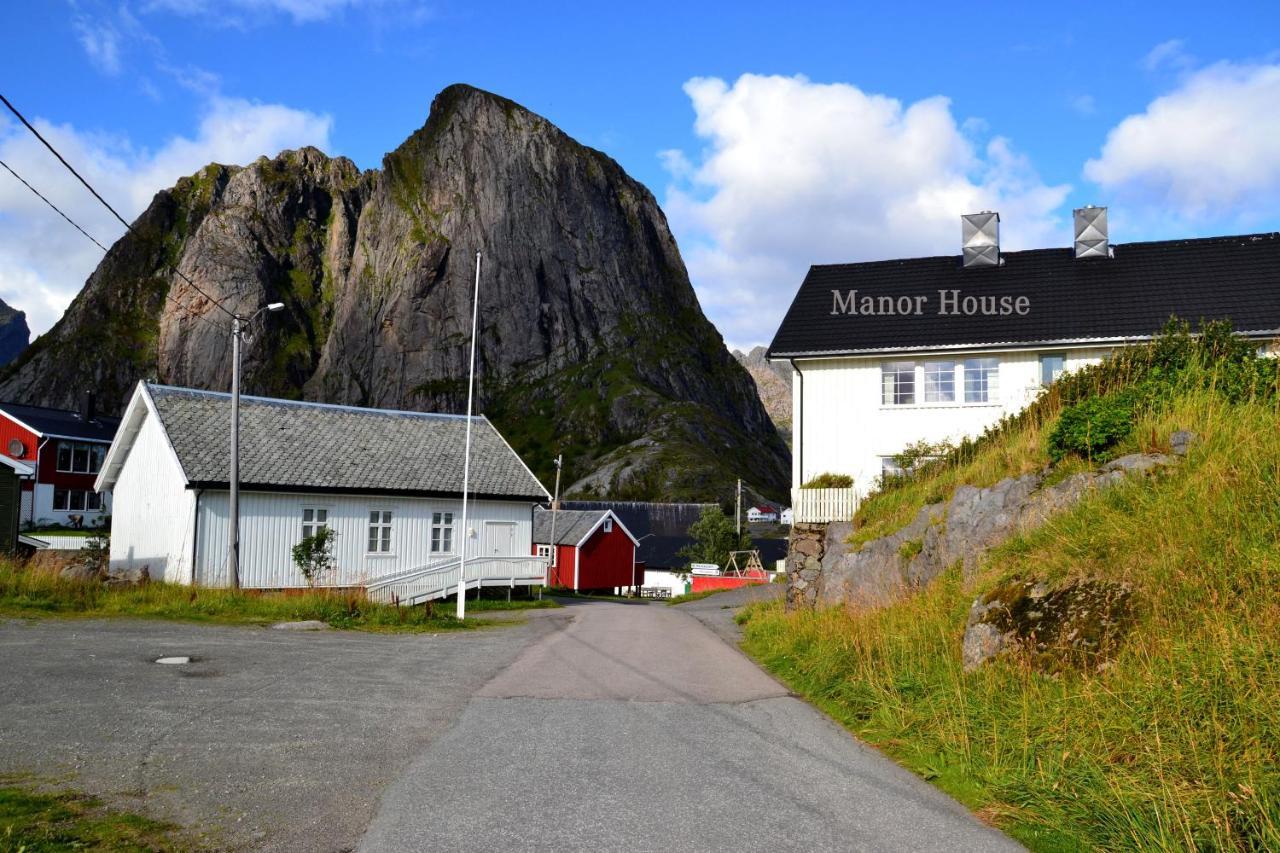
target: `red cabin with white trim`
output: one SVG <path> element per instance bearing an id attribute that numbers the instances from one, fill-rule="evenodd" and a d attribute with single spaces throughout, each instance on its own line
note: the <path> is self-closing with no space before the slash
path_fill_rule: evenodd
<path id="1" fill-rule="evenodd" d="M 549 510 L 540 508 L 535 510 L 533 530 L 534 553 L 552 560 L 548 575 L 548 586 L 576 590 L 609 590 L 643 586 L 643 568 L 637 565 L 636 556 L 638 541 L 611 510 Z"/>

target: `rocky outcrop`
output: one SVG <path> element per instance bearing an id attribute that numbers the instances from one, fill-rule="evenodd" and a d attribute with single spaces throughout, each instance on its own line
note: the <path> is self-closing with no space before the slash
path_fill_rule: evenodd
<path id="1" fill-rule="evenodd" d="M 735 350 L 732 355 L 749 373 L 755 385 L 757 393 L 766 411 L 778 430 L 789 443 L 792 425 L 792 372 L 789 365 L 769 362 L 766 357 L 767 348 L 758 345 L 746 353 Z"/>
<path id="2" fill-rule="evenodd" d="M 287 310 L 262 317 L 245 351 L 245 388 L 254 393 L 377 407 L 454 412 L 464 409 L 475 253 L 483 251 L 476 364 L 479 405 L 538 474 L 549 479 L 555 454 L 565 453 L 565 494 L 631 499 L 728 499 L 737 475 L 765 495 L 785 494 L 790 456 L 750 382 L 701 311 L 674 240 L 654 196 L 605 155 L 577 143 L 544 119 L 505 99 L 467 86 L 451 86 L 434 99 L 427 123 L 368 173 L 314 149 L 292 151 L 242 167 L 212 165 L 158 195 L 127 236 L 113 247 L 61 321 L 0 378 L 0 398 L 67 407 L 83 387 L 96 387 L 117 411 L 139 378 L 217 390 L 229 385 L 229 346 L 226 315 L 168 268 L 173 262 L 203 291 L 241 313 L 280 300 Z"/>
<path id="3" fill-rule="evenodd" d="M 1101 668 L 1116 654 L 1133 622 L 1134 612 L 1133 590 L 1128 584 L 1087 578 L 1053 587 L 1046 583 L 1028 580 L 1014 580 L 1000 585 L 977 599 L 971 607 L 963 640 L 962 655 L 965 670 L 971 670 L 1001 655 L 1016 651 L 1024 652 L 1030 665 L 1043 671 L 1054 672 L 1067 667 Z"/>
<path id="4" fill-rule="evenodd" d="M 0 366 L 10 363 L 26 349 L 30 340 L 30 333 L 26 320 L 25 313 L 14 309 L 0 300 Z"/>
<path id="5" fill-rule="evenodd" d="M 1071 507 L 1085 496 L 1123 481 L 1126 477 L 1149 473 L 1175 463 L 1177 457 L 1163 454 L 1132 454 L 1109 462 L 1096 471 L 1080 472 L 1053 483 L 1051 470 L 1003 480 L 990 487 L 959 486 L 949 501 L 923 506 L 910 523 L 891 535 L 867 542 L 853 550 L 846 543 L 850 525 L 832 524 L 822 533 L 809 528 L 801 541 L 793 535 L 789 560 L 798 555 L 797 548 L 810 537 L 821 537 L 824 546 L 815 566 L 807 558 L 792 575 L 792 564 L 788 563 L 788 602 L 795 606 L 850 604 L 861 607 L 881 607 L 924 585 L 950 567 L 960 565 L 967 576 L 971 576 L 988 550 L 1016 533 L 1036 528 L 1052 515 Z M 1175 444 L 1183 454 L 1195 439 L 1189 432 Z"/>

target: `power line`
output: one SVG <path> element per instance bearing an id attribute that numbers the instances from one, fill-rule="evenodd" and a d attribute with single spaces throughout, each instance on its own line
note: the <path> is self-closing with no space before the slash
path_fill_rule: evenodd
<path id="1" fill-rule="evenodd" d="M 71 225 L 104 252 L 109 251 L 106 247 L 60 209 L 15 171 L 5 162 L 0 159 L 0 165 L 14 177 Z M 202 315 L 193 313 L 190 307 L 185 305 L 167 292 L 166 297 L 185 312 L 185 316 L 203 321 L 221 331 L 221 327 Z"/>
<path id="2" fill-rule="evenodd" d="M 39 141 L 83 184 L 96 199 L 122 223 L 129 232 L 133 233 L 134 229 L 98 192 L 84 177 L 80 175 L 54 147 L 39 132 L 26 118 L 4 95 L 0 93 L 0 100 Z M 228 309 L 218 300 L 208 294 L 177 268 L 176 264 L 170 263 L 168 267 L 199 293 L 230 317 L 235 317 L 234 313 Z"/>

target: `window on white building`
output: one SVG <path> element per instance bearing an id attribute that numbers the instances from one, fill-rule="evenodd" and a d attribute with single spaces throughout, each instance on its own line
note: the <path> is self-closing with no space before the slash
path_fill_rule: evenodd
<path id="1" fill-rule="evenodd" d="M 886 479 L 905 476 L 907 471 L 895 461 L 894 457 L 890 456 L 881 456 L 882 472 L 882 477 Z"/>
<path id="2" fill-rule="evenodd" d="M 304 507 L 302 511 L 302 538 L 309 538 L 323 528 L 327 528 L 327 508 Z"/>
<path id="3" fill-rule="evenodd" d="M 53 510 L 74 512 L 79 511 L 98 511 L 102 509 L 101 496 L 94 491 L 73 489 L 55 488 L 53 502 Z"/>
<path id="4" fill-rule="evenodd" d="M 82 442 L 59 441 L 58 446 L 56 464 L 58 472 L 73 473 L 96 474 L 100 471 L 102 462 L 105 456 L 106 449 L 104 445 Z"/>
<path id="5" fill-rule="evenodd" d="M 932 361 L 924 363 L 924 399 L 925 403 L 955 402 L 955 361 Z"/>
<path id="6" fill-rule="evenodd" d="M 963 361 L 964 391 L 964 402 L 969 403 L 983 403 L 994 402 L 998 396 L 998 358 L 974 358 Z"/>
<path id="7" fill-rule="evenodd" d="M 884 405 L 910 405 L 915 403 L 915 362 L 889 362 L 882 365 L 882 386 L 883 392 L 882 401 Z"/>
<path id="8" fill-rule="evenodd" d="M 368 537 L 368 553 L 390 553 L 392 540 L 391 535 L 392 512 L 387 510 L 371 510 L 369 514 Z"/>
<path id="9" fill-rule="evenodd" d="M 1040 384 L 1046 387 L 1058 379 L 1065 370 L 1065 355 L 1060 353 L 1054 354 L 1044 354 L 1039 357 L 1040 377 Z"/>
<path id="10" fill-rule="evenodd" d="M 453 512 L 434 512 L 432 516 L 431 535 L 431 542 L 430 549 L 432 553 L 453 553 Z"/>

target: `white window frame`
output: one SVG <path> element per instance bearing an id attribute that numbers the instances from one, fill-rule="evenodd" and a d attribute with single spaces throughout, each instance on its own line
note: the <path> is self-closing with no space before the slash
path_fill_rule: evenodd
<path id="1" fill-rule="evenodd" d="M 366 515 L 366 553 L 371 556 L 388 556 L 394 554 L 393 523 L 394 514 L 391 509 L 378 507 L 370 507 Z"/>
<path id="2" fill-rule="evenodd" d="M 956 402 L 956 390 L 957 366 L 955 360 L 933 360 L 923 362 L 923 403 L 928 404 L 950 404 Z"/>
<path id="3" fill-rule="evenodd" d="M 904 406 L 911 406 L 916 404 L 916 363 L 912 361 L 889 361 L 881 363 L 881 387 L 882 405 L 895 407 Z M 902 377 L 910 376 L 910 385 L 909 400 L 906 393 L 901 390 Z"/>
<path id="4" fill-rule="evenodd" d="M 553 548 L 551 545 L 539 544 L 536 547 L 538 557 L 550 561 L 552 558 L 553 552 Z"/>
<path id="5" fill-rule="evenodd" d="M 881 477 L 904 477 L 910 472 L 898 464 L 892 455 L 884 455 L 880 457 L 881 461 Z"/>
<path id="6" fill-rule="evenodd" d="M 312 536 L 321 528 L 332 529 L 328 520 L 329 506 L 303 505 L 301 509 L 301 520 L 302 539 Z M 308 513 L 312 514 L 311 520 L 306 517 Z M 318 518 L 323 513 L 324 519 Z"/>
<path id="7" fill-rule="evenodd" d="M 450 511 L 433 511 L 431 518 L 429 548 L 429 554 L 454 554 L 454 513 Z M 441 547 L 445 544 L 449 545 L 447 548 Z"/>
<path id="8" fill-rule="evenodd" d="M 59 512 L 103 512 L 103 504 L 101 496 L 95 491 L 91 489 L 79 489 L 67 487 L 55 486 L 52 500 L 52 510 Z M 82 507 L 72 507 L 72 494 L 81 496 Z M 97 498 L 97 507 L 90 507 L 89 503 L 92 498 Z M 65 499 L 60 506 L 58 498 L 60 491 Z"/>
<path id="9" fill-rule="evenodd" d="M 1047 387 L 1059 378 L 1066 372 L 1067 356 L 1066 352 L 1047 352 L 1039 354 L 1037 361 L 1039 383 L 1041 387 Z M 1057 373 L 1057 375 L 1050 377 L 1049 381 L 1045 382 L 1045 360 L 1052 358 L 1061 359 L 1061 366 Z"/>
<path id="10" fill-rule="evenodd" d="M 1000 359 L 996 357 L 973 357 L 963 361 L 963 401 L 965 405 L 988 405 L 999 402 L 999 385 Z M 971 397 L 971 371 L 973 384 L 972 388 L 975 398 Z M 980 398 L 975 397 L 978 393 L 982 394 Z"/>
<path id="11" fill-rule="evenodd" d="M 604 533 L 611 533 L 613 530 L 613 521 L 611 517 L 606 517 L 603 522 L 602 529 Z"/>

